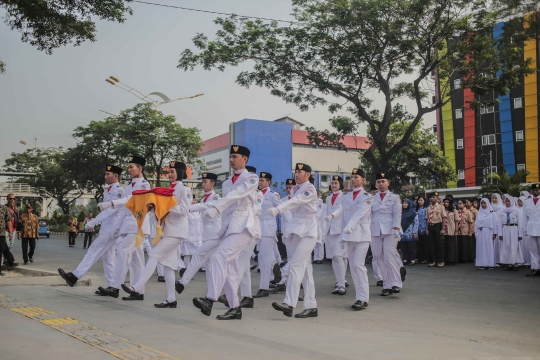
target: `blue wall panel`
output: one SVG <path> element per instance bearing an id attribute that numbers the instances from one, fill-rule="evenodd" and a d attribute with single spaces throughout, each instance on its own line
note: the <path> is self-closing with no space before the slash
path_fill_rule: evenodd
<path id="1" fill-rule="evenodd" d="M 279 122 L 245 119 L 235 123 L 234 129 L 235 143 L 250 148 L 251 154 L 248 164 L 257 168 L 258 173 L 263 171 L 271 173 L 273 177 L 272 183 L 277 182 L 279 186 L 271 188 L 283 195 L 284 184 L 282 188 L 281 182 L 285 182 L 286 179 L 292 177 L 292 124 Z"/>

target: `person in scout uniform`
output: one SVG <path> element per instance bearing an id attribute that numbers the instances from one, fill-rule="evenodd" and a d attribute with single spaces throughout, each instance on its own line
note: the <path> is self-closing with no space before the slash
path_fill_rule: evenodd
<path id="1" fill-rule="evenodd" d="M 206 278 L 208 282 L 211 281 L 211 259 L 220 242 L 218 234 L 221 228 L 221 215 L 218 215 L 211 219 L 207 217 L 202 217 L 203 226 L 202 239 L 202 245 L 196 249 L 188 266 L 181 279 L 177 281 L 175 287 L 177 292 L 181 294 L 185 288 L 202 266 L 204 266 L 206 271 Z M 202 187 L 205 193 L 204 198 L 203 196 L 198 204 L 190 205 L 190 212 L 203 212 L 212 207 L 215 202 L 221 198 L 214 190 L 217 180 L 217 175 L 213 173 L 202 173 Z"/>
<path id="2" fill-rule="evenodd" d="M 203 215 L 211 219 L 215 218 L 218 214 L 222 214 L 222 226 L 219 233 L 221 242 L 214 255 L 211 262 L 212 273 L 211 280 L 208 284 L 208 292 L 206 298 L 193 298 L 193 304 L 204 314 L 209 316 L 214 302 L 218 300 L 220 294 L 223 288 L 231 308 L 223 315 L 218 315 L 216 319 L 223 320 L 242 319 L 242 314 L 237 293 L 240 281 L 238 274 L 239 270 L 238 258 L 245 246 L 254 238 L 260 236 L 260 224 L 256 224 L 254 209 L 258 184 L 258 175 L 246 171 L 246 164 L 250 155 L 250 150 L 244 146 L 232 145 L 230 149 L 230 167 L 236 171 L 233 176 L 224 181 L 222 188 L 223 197 L 215 202 Z"/>
<path id="3" fill-rule="evenodd" d="M 341 207 L 333 212 L 334 218 L 341 213 L 341 225 L 342 233 L 340 237 L 340 246 L 346 249 L 356 294 L 356 302 L 352 305 L 352 309 L 359 310 L 365 309 L 368 305 L 369 299 L 369 286 L 367 272 L 365 265 L 365 261 L 371 238 L 370 226 L 371 218 L 371 208 L 373 196 L 367 192 L 362 187 L 366 177 L 365 172 L 361 169 L 354 168 L 351 173 L 351 183 L 353 190 L 342 197 Z"/>
<path id="4" fill-rule="evenodd" d="M 427 228 L 426 232 L 429 238 L 430 248 L 430 253 L 431 261 L 428 267 L 444 266 L 445 252 L 445 246 L 443 234 L 443 227 L 446 221 L 446 212 L 444 206 L 439 203 L 439 192 L 433 192 L 429 194 L 430 204 L 426 210 Z"/>
<path id="5" fill-rule="evenodd" d="M 146 284 L 156 269 L 158 262 L 163 265 L 167 294 L 167 299 L 162 302 L 153 305 L 158 308 L 177 308 L 175 288 L 175 271 L 178 267 L 178 261 L 177 250 L 185 240 L 189 230 L 188 216 L 192 200 L 192 196 L 191 189 L 183 184 L 182 180 L 187 178 L 186 172 L 187 168 L 185 163 L 178 161 L 171 161 L 169 165 L 168 176 L 170 183 L 170 187 L 175 189 L 173 195 L 177 204 L 169 210 L 168 214 L 164 219 L 162 227 L 163 235 L 159 241 L 150 253 L 148 261 L 138 281 L 129 286 L 122 284 L 122 289 L 133 297 L 138 297 Z M 146 216 L 152 216 L 150 211 Z"/>
<path id="6" fill-rule="evenodd" d="M 104 273 L 107 283 L 107 289 L 113 292 L 115 257 L 115 245 L 117 236 L 117 232 L 120 222 L 120 218 L 123 213 L 117 209 L 111 208 L 101 212 L 92 220 L 86 224 L 86 228 L 93 228 L 101 224 L 99 235 L 93 242 L 93 246 L 89 248 L 81 262 L 73 272 L 66 273 L 62 268 L 57 269 L 59 273 L 69 286 L 73 287 L 79 279 L 81 279 L 96 262 L 101 258 L 103 265 Z M 104 202 L 109 202 L 116 199 L 120 199 L 125 196 L 125 192 L 118 181 L 122 171 L 121 167 L 109 164 L 105 166 L 104 179 L 108 187 L 104 192 L 103 199 Z M 107 296 L 108 294 L 98 289 L 95 293 L 96 295 Z"/>
<path id="7" fill-rule="evenodd" d="M 526 220 L 525 233 L 524 235 L 529 237 L 529 247 L 531 255 L 531 273 L 526 275 L 527 277 L 534 276 L 540 276 L 540 206 L 539 202 L 540 196 L 540 183 L 536 183 L 531 186 L 530 193 L 531 197 L 525 200 L 525 208 Z"/>
<path id="8" fill-rule="evenodd" d="M 308 164 L 297 163 L 295 169 L 295 177 L 296 183 L 291 192 L 291 199 L 284 202 L 276 207 L 268 209 L 268 214 L 274 217 L 286 211 L 290 211 L 292 218 L 286 229 L 285 236 L 289 238 L 290 248 L 288 285 L 283 303 L 274 302 L 272 305 L 275 310 L 280 311 L 287 317 L 291 317 L 297 304 L 301 283 L 304 289 L 304 311 L 295 315 L 296 318 L 318 317 L 317 303 L 315 299 L 315 290 L 311 260 L 311 254 L 316 244 L 318 231 L 316 215 L 317 209 L 317 193 L 315 188 L 309 180 L 312 169 Z"/>
<path id="9" fill-rule="evenodd" d="M 259 291 L 252 297 L 257 298 L 269 296 L 270 283 L 272 271 L 276 260 L 274 253 L 274 246 L 276 242 L 277 225 L 275 217 L 270 216 L 266 211 L 270 208 L 280 205 L 280 198 L 279 194 L 270 189 L 272 174 L 268 172 L 261 172 L 259 178 L 259 190 L 263 193 L 263 198 L 260 218 L 261 232 L 261 238 L 259 244 L 258 264 L 261 274 L 260 278 Z M 277 279 L 278 283 L 281 279 Z"/>
<path id="10" fill-rule="evenodd" d="M 376 173 L 376 185 L 379 191 L 373 198 L 372 204 L 371 223 L 371 228 L 370 226 L 372 241 L 371 245 L 374 258 L 377 257 L 377 263 L 383 279 L 383 289 L 380 296 L 387 296 L 399 293 L 402 287 L 402 280 L 400 270 L 401 265 L 397 251 L 397 245 L 401 237 L 402 232 L 401 227 L 401 214 L 402 208 L 399 196 L 392 193 L 388 190 L 390 183 L 385 173 Z"/>
<path id="11" fill-rule="evenodd" d="M 347 266 L 347 250 L 340 245 L 342 234 L 342 214 L 341 210 L 343 197 L 343 178 L 334 174 L 331 185 L 332 195 L 327 196 L 326 201 L 326 214 L 325 219 L 328 223 L 326 234 L 326 245 L 327 257 L 332 259 L 332 266 L 336 281 L 335 289 L 331 294 L 345 295 L 345 277 Z"/>
<path id="12" fill-rule="evenodd" d="M 110 288 L 100 288 L 100 291 L 114 298 L 118 298 L 119 294 L 119 290 L 124 281 L 129 267 L 130 279 L 130 283 L 135 284 L 140 278 L 145 265 L 144 253 L 142 242 L 137 244 L 138 227 L 135 215 L 129 210 L 125 206 L 132 196 L 132 193 L 138 190 L 149 190 L 150 186 L 143 173 L 146 162 L 145 158 L 135 155 L 129 158 L 128 172 L 132 181 L 124 188 L 125 196 L 119 199 L 101 202 L 98 205 L 101 210 L 106 210 L 110 208 L 119 209 L 121 218 L 118 231 L 119 236 L 116 242 L 116 259 L 114 267 L 114 271 L 113 282 Z M 122 300 L 144 300 L 144 289 L 141 289 L 138 296 L 123 297 Z"/>

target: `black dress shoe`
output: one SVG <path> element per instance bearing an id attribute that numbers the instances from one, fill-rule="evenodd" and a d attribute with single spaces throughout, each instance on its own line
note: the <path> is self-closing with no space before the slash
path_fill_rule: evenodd
<path id="1" fill-rule="evenodd" d="M 210 316 L 212 310 L 213 302 L 212 300 L 205 297 L 206 298 L 194 298 L 193 301 L 194 306 L 201 310 L 202 313 L 207 316 Z"/>
<path id="2" fill-rule="evenodd" d="M 280 267 L 283 268 L 288 262 L 288 260 L 285 260 L 281 262 Z"/>
<path id="3" fill-rule="evenodd" d="M 381 296 L 389 296 L 393 294 L 393 293 L 392 289 L 383 289 L 380 295 Z"/>
<path id="4" fill-rule="evenodd" d="M 164 276 L 158 276 L 157 279 L 158 282 L 165 282 L 165 280 Z"/>
<path id="5" fill-rule="evenodd" d="M 131 295 L 128 297 L 122 297 L 122 300 L 127 301 L 140 301 L 144 300 L 144 294 L 140 294 L 138 295 Z"/>
<path id="6" fill-rule="evenodd" d="M 273 284 L 272 281 L 269 285 L 269 288 L 272 289 L 276 287 L 276 284 Z M 269 291 L 271 291 L 270 289 Z"/>
<path id="7" fill-rule="evenodd" d="M 99 289 L 100 291 L 108 296 L 115 297 L 113 298 L 118 298 L 119 296 L 119 289 L 117 289 L 113 287 L 106 287 L 108 288 L 99 287 Z"/>
<path id="8" fill-rule="evenodd" d="M 178 294 L 181 294 L 183 292 L 184 288 L 185 288 L 183 284 L 180 283 L 180 281 L 176 281 L 175 284 L 175 289 Z"/>
<path id="9" fill-rule="evenodd" d="M 29 259 L 30 263 L 33 263 L 34 262 L 32 258 Z"/>
<path id="10" fill-rule="evenodd" d="M 183 277 L 183 275 L 187 269 L 185 268 L 183 268 L 179 270 L 179 273 L 180 277 Z"/>
<path id="11" fill-rule="evenodd" d="M 304 301 L 304 297 L 300 296 L 298 297 L 298 301 Z"/>
<path id="12" fill-rule="evenodd" d="M 227 299 L 225 294 L 221 295 L 218 299 L 218 303 L 219 302 L 223 304 L 227 307 L 230 307 Z"/>
<path id="13" fill-rule="evenodd" d="M 405 281 L 405 276 L 406 278 L 407 271 L 405 267 L 400 267 L 400 273 L 402 282 L 403 281 Z"/>
<path id="14" fill-rule="evenodd" d="M 252 297 L 254 298 L 258 298 L 265 297 L 269 296 L 269 290 L 259 289 L 257 293 Z"/>
<path id="15" fill-rule="evenodd" d="M 286 285 L 284 284 L 277 284 L 274 289 L 273 288 L 270 292 L 270 294 L 275 294 L 282 293 L 286 291 Z"/>
<path id="16" fill-rule="evenodd" d="M 253 308 L 254 304 L 254 302 L 253 298 L 248 297 L 244 297 L 241 301 L 239 305 L 242 308 Z"/>
<path id="17" fill-rule="evenodd" d="M 314 263 L 318 264 L 322 264 L 324 262 L 322 260 L 318 260 Z"/>
<path id="18" fill-rule="evenodd" d="M 349 287 L 350 286 L 348 282 L 345 280 L 345 287 Z"/>
<path id="19" fill-rule="evenodd" d="M 250 268 L 250 271 L 252 271 L 256 269 L 258 265 L 256 264 L 254 266 L 253 264 Z"/>
<path id="20" fill-rule="evenodd" d="M 203 267 L 199 269 L 199 272 L 206 272 L 205 268 Z"/>
<path id="21" fill-rule="evenodd" d="M 358 300 L 350 307 L 353 308 L 355 310 L 360 310 L 364 309 L 368 307 L 368 303 L 360 300 Z"/>
<path id="22" fill-rule="evenodd" d="M 383 286 L 383 282 L 384 281 L 380 280 L 378 281 L 377 281 L 376 285 L 382 287 Z"/>
<path id="23" fill-rule="evenodd" d="M 288 305 L 284 303 L 280 304 L 276 302 L 272 303 L 272 306 L 275 310 L 280 311 L 286 316 L 288 317 L 292 317 L 293 311 L 293 307 Z"/>
<path id="24" fill-rule="evenodd" d="M 318 316 L 318 312 L 317 308 L 313 308 L 315 309 L 307 309 L 301 312 L 302 313 L 295 314 L 295 318 L 303 318 L 316 317 Z"/>
<path id="25" fill-rule="evenodd" d="M 527 274 L 526 273 L 526 277 L 530 277 L 539 276 L 540 272 L 537 270 L 532 270 L 531 273 Z"/>
<path id="26" fill-rule="evenodd" d="M 400 288 L 396 286 L 393 286 L 392 289 L 391 289 L 394 294 L 396 294 L 400 293 Z"/>
<path id="27" fill-rule="evenodd" d="M 28 263 L 28 261 L 24 261 L 23 265 L 27 265 Z"/>
<path id="28" fill-rule="evenodd" d="M 279 283 L 282 280 L 281 269 L 280 265 L 277 263 L 275 264 L 274 265 L 273 270 L 274 280 L 275 284 Z"/>
<path id="29" fill-rule="evenodd" d="M 124 284 L 121 285 L 121 286 L 124 291 L 129 294 L 133 296 L 139 296 L 139 293 L 134 290 L 133 288 L 129 287 Z"/>
<path id="30" fill-rule="evenodd" d="M 61 268 L 59 268 L 58 271 L 59 275 L 65 280 L 67 284 L 71 287 L 75 286 L 78 280 L 78 278 L 70 272 L 68 273 L 67 273 Z"/>
<path id="31" fill-rule="evenodd" d="M 176 308 L 177 306 L 177 301 L 172 302 L 168 302 L 166 299 L 165 302 L 157 304 L 154 304 L 154 307 L 159 308 Z"/>
<path id="32" fill-rule="evenodd" d="M 107 294 L 102 292 L 102 291 L 99 290 L 99 287 L 98 290 L 95 291 L 95 294 L 101 296 L 108 296 Z"/>
<path id="33" fill-rule="evenodd" d="M 235 320 L 233 319 L 241 320 L 242 318 L 242 314 L 241 307 L 237 307 L 235 308 L 231 308 L 223 315 L 218 315 L 216 318 L 219 320 Z"/>

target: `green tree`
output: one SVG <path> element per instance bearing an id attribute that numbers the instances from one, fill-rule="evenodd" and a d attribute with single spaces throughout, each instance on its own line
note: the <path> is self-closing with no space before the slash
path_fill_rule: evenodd
<path id="1" fill-rule="evenodd" d="M 303 111 L 317 105 L 325 105 L 332 114 L 344 109 L 351 115 L 336 122 L 338 133 L 350 134 L 361 124 L 367 124 L 367 131 L 373 142 L 363 156 L 371 165 L 374 171 L 387 170 L 394 156 L 409 143 L 410 138 L 424 116 L 440 108 L 449 101 L 453 93 L 460 90 L 451 86 L 451 79 L 458 74 L 463 80 L 463 86 L 472 89 L 479 95 L 494 91 L 499 94 L 505 94 L 519 83 L 520 77 L 536 72 L 532 59 L 523 60 L 523 45 L 525 40 L 535 40 L 538 33 L 537 3 L 521 0 L 292 0 L 294 21 L 287 26 L 281 26 L 276 22 L 254 21 L 236 16 L 215 19 L 215 23 L 221 27 L 213 41 L 203 34 L 197 34 L 192 42 L 201 51 L 196 54 L 189 49 L 183 50 L 178 67 L 187 71 L 199 66 L 207 70 L 216 69 L 224 71 L 227 66 L 237 66 L 245 61 L 253 64 L 253 68 L 238 75 L 236 82 L 245 88 L 253 85 L 269 88 L 271 94 L 296 105 Z M 406 112 L 411 119 L 402 137 L 387 147 L 391 125 L 399 120 L 397 112 Z M 517 19 L 507 22 L 512 31 L 505 31 L 501 39 L 492 39 L 492 27 L 502 18 Z M 433 81 L 430 74 L 438 70 L 442 96 L 432 103 Z M 527 20 L 528 27 L 523 26 L 517 13 L 535 11 Z M 396 106 L 405 98 L 413 99 L 415 105 L 408 109 Z M 372 100 L 377 96 L 384 104 L 377 108 Z"/>
<path id="2" fill-rule="evenodd" d="M 76 46 L 87 40 L 93 42 L 97 39 L 95 19 L 124 23 L 126 14 L 132 14 L 132 10 L 125 4 L 132 0 L 0 0 L 0 7 L 6 11 L 5 22 L 11 30 L 20 31 L 22 42 L 27 42 L 50 55 L 54 49 L 72 43 Z"/>
<path id="3" fill-rule="evenodd" d="M 520 192 L 528 188 L 522 184 L 526 183 L 526 177 L 531 174 L 529 171 L 523 170 L 518 171 L 511 176 L 504 169 L 503 172 L 497 173 L 493 173 L 488 175 L 488 181 L 482 185 L 479 194 L 491 194 L 496 192 L 502 194 L 508 194 L 515 197 L 519 196 Z M 493 179 L 493 183 L 489 181 Z"/>
<path id="4" fill-rule="evenodd" d="M 44 198 L 51 198 L 55 199 L 62 210 L 64 214 L 69 214 L 70 205 L 78 198 L 83 195 L 83 191 L 66 170 L 65 158 L 63 152 L 37 148 L 29 149 L 22 153 L 11 153 L 11 157 L 5 160 L 4 170 L 8 171 L 37 173 L 33 184 L 37 194 Z M 21 181 L 31 182 L 31 179 L 28 178 Z"/>

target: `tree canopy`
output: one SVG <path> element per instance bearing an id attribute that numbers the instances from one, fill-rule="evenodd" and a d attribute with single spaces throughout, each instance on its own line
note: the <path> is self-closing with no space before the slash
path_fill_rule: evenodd
<path id="1" fill-rule="evenodd" d="M 223 71 L 229 66 L 236 66 L 244 62 L 253 63 L 253 69 L 238 74 L 236 82 L 243 87 L 257 86 L 269 88 L 271 94 L 297 106 L 304 111 L 318 105 L 327 106 L 331 114 L 345 109 L 350 116 L 341 116 L 335 129 L 342 134 L 349 134 L 362 123 L 367 125 L 367 132 L 373 143 L 363 155 L 376 171 L 387 171 L 393 158 L 406 146 L 423 116 L 440 108 L 450 100 L 452 93 L 459 90 L 450 86 L 452 77 L 458 74 L 463 78 L 463 85 L 482 95 L 492 90 L 502 95 L 517 85 L 523 76 L 537 71 L 529 58 L 523 62 L 523 41 L 536 38 L 538 31 L 538 17 L 535 11 L 523 21 L 520 13 L 537 10 L 537 3 L 522 0 L 292 0 L 294 21 L 288 26 L 281 26 L 276 22 L 254 21 L 236 16 L 215 19 L 215 23 L 221 26 L 213 40 L 200 33 L 192 40 L 199 53 L 187 49 L 183 51 L 177 67 L 187 71 L 199 66 L 207 70 L 216 69 Z M 404 116 L 410 119 L 402 137 L 389 145 L 387 140 L 393 124 Z M 506 31 L 500 39 L 491 37 L 494 25 L 502 18 L 510 19 L 504 27 L 512 27 L 512 31 Z M 435 87 L 431 76 L 434 71 L 439 71 L 441 96 L 432 101 Z M 400 105 L 404 98 L 412 99 L 414 104 L 410 109 Z M 375 99 L 382 100 L 382 106 L 375 106 Z M 479 106 L 473 102 L 469 106 Z"/>

